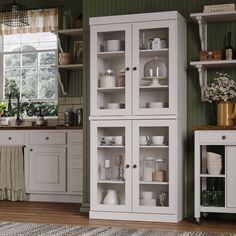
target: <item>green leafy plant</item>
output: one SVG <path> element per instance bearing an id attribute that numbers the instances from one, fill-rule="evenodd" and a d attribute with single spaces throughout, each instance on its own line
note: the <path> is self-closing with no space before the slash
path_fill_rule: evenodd
<path id="1" fill-rule="evenodd" d="M 0 102 L 0 112 L 4 111 L 4 109 L 5 111 L 7 107 L 5 103 L 4 102 Z"/>

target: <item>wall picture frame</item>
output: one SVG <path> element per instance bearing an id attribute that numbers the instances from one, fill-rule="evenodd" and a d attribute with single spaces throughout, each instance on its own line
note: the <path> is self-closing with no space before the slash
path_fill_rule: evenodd
<path id="1" fill-rule="evenodd" d="M 83 41 L 74 41 L 74 48 L 73 52 L 74 58 L 74 62 L 77 64 L 83 64 Z"/>

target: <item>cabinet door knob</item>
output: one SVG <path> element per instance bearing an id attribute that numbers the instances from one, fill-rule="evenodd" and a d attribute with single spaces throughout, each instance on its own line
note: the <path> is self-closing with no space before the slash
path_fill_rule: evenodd
<path id="1" fill-rule="evenodd" d="M 11 140 L 13 138 L 9 137 L 8 136 L 8 140 Z"/>
<path id="2" fill-rule="evenodd" d="M 125 70 L 128 71 L 131 69 L 128 67 L 126 67 Z"/>
<path id="3" fill-rule="evenodd" d="M 138 167 L 137 166 L 135 163 L 133 166 L 134 169 Z"/>
<path id="4" fill-rule="evenodd" d="M 34 149 L 30 149 L 31 153 L 33 150 Z"/>
<path id="5" fill-rule="evenodd" d="M 226 136 L 224 134 L 222 137 L 222 140 L 225 140 L 226 138 Z"/>
<path id="6" fill-rule="evenodd" d="M 137 67 L 133 67 L 133 70 L 136 71 L 137 69 Z"/>
<path id="7" fill-rule="evenodd" d="M 46 140 L 49 140 L 49 137 L 45 137 Z"/>
<path id="8" fill-rule="evenodd" d="M 130 166 L 131 165 L 127 164 L 124 166 L 128 169 Z"/>

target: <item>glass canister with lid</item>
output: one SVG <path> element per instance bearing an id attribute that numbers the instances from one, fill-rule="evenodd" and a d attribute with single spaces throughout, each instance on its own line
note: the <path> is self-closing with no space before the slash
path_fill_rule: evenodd
<path id="1" fill-rule="evenodd" d="M 166 180 L 166 173 L 164 169 L 163 168 L 163 164 L 164 160 L 161 158 L 157 158 L 155 161 L 155 171 L 153 173 L 153 180 L 159 182 L 165 182 Z"/>
<path id="2" fill-rule="evenodd" d="M 154 157 L 145 157 L 143 163 L 143 180 L 146 181 L 153 181 L 153 173 L 155 170 L 154 161 Z"/>
<path id="3" fill-rule="evenodd" d="M 122 69 L 119 76 L 117 77 L 116 82 L 116 87 L 125 87 L 125 71 L 126 70 Z"/>
<path id="4" fill-rule="evenodd" d="M 114 75 L 114 71 L 110 69 L 107 69 L 104 74 L 104 76 L 103 74 L 100 78 L 100 87 L 105 88 L 111 88 L 116 87 L 116 79 Z"/>

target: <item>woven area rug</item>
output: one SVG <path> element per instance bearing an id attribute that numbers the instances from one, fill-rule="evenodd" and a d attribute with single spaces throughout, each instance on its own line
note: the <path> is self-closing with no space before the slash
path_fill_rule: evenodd
<path id="1" fill-rule="evenodd" d="M 78 236 L 76 235 L 83 236 L 182 236 L 180 235 L 187 236 L 230 236 L 234 234 L 222 234 L 191 232 L 172 231 L 160 230 L 135 229 L 128 228 L 124 228 L 102 227 L 90 227 L 74 225 L 69 225 L 47 224 L 22 223 L 21 223 L 0 222 L 0 235 L 3 236 Z"/>

